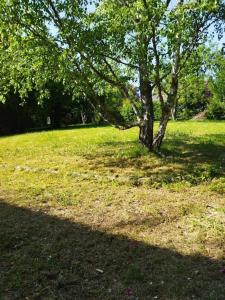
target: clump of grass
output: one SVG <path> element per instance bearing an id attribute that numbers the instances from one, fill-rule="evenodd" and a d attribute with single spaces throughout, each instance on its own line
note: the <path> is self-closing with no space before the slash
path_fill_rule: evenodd
<path id="1" fill-rule="evenodd" d="M 225 194 L 225 178 L 221 178 L 223 179 L 218 179 L 211 182 L 213 183 L 210 183 L 209 188 L 212 191 L 216 192 L 220 194 Z"/>

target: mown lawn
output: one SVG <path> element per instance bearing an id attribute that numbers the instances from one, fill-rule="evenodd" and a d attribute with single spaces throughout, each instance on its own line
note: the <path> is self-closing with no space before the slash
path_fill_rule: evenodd
<path id="1" fill-rule="evenodd" d="M 148 153 L 137 141 L 137 128 L 126 131 L 119 131 L 110 127 L 85 127 L 0 137 L 0 299 L 88 299 L 92 300 L 119 299 L 172 299 L 176 300 L 189 299 L 225 299 L 225 122 L 170 122 L 165 143 L 159 155 Z"/>

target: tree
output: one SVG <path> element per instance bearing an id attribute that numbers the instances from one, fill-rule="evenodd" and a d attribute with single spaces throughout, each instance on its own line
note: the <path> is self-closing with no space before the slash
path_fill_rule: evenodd
<path id="1" fill-rule="evenodd" d="M 38 104 L 38 93 L 34 91 L 29 92 L 26 98 L 21 98 L 19 94 L 15 92 L 13 88 L 6 94 L 4 103 L 0 103 L 0 133 L 5 134 L 17 132 L 23 132 L 27 130 L 40 128 L 46 128 L 47 124 L 47 118 L 50 117 L 51 123 L 48 127 L 53 128 L 58 128 L 66 124 L 82 123 L 81 111 L 85 114 L 87 122 L 91 122 L 94 116 L 94 112 L 85 99 L 77 99 L 73 101 L 70 95 L 64 94 L 62 86 L 53 82 L 49 82 L 48 85 L 49 96 L 42 101 L 42 103 Z"/>
<path id="2" fill-rule="evenodd" d="M 225 119 L 225 84 L 224 86 L 225 78 L 225 58 L 223 54 L 221 56 L 221 53 L 217 53 L 217 54 L 214 59 L 214 72 L 212 75 L 210 83 L 211 83 L 211 88 L 213 97 L 212 98 L 208 106 L 207 114 L 208 118 L 213 119 Z"/>
<path id="3" fill-rule="evenodd" d="M 180 119 L 189 119 L 201 112 L 203 112 L 206 110 L 211 94 L 208 88 L 208 83 L 207 79 L 203 76 L 196 76 L 191 75 L 187 76 L 181 81 L 179 91 L 179 103 L 176 108 L 176 113 L 175 117 L 177 117 Z"/>
<path id="4" fill-rule="evenodd" d="M 225 102 L 225 83 L 224 85 L 225 79 L 225 56 L 219 55 L 218 56 L 215 63 L 216 69 L 214 78 L 212 79 L 213 83 L 212 82 L 213 87 L 213 91 L 215 96 L 219 101 L 224 102 Z"/>
<path id="5" fill-rule="evenodd" d="M 222 0 L 185 1 L 181 0 L 175 3 L 169 0 L 106 0 L 98 1 L 98 6 L 94 12 L 88 12 L 87 1 L 61 0 L 20 0 L 4 0 L 0 3 L 2 36 L 4 51 L 15 60 L 15 66 L 10 66 L 12 77 L 18 77 L 18 72 L 23 75 L 15 80 L 15 86 L 22 91 L 27 89 L 34 84 L 42 90 L 46 79 L 53 78 L 64 84 L 65 88 L 75 95 L 79 94 L 84 95 L 106 120 L 117 127 L 123 129 L 138 125 L 140 129 L 139 138 L 140 142 L 150 150 L 158 150 L 162 143 L 171 113 L 176 104 L 179 82 L 182 76 L 182 72 L 186 64 L 202 43 L 206 41 L 208 30 L 213 24 L 217 24 L 217 31 L 221 30 L 221 21 L 224 17 L 224 5 Z M 120 106 L 125 99 L 130 103 L 136 118 L 135 122 L 127 122 L 118 111 L 110 109 L 107 100 L 107 92 L 111 89 L 121 96 L 117 98 Z M 154 114 L 153 91 L 157 92 L 161 107 L 161 118 L 158 130 L 154 137 Z M 15 53 L 20 54 L 15 59 Z"/>

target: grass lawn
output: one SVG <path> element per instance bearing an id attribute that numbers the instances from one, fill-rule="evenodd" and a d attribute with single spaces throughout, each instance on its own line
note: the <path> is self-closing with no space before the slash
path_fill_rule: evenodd
<path id="1" fill-rule="evenodd" d="M 0 299 L 83 299 L 88 300 L 165 299 L 172 300 L 195 299 L 225 299 L 225 122 L 170 122 L 165 142 L 160 155 L 149 153 L 137 142 L 138 129 L 119 131 L 110 127 L 88 127 L 23 134 L 0 138 Z"/>

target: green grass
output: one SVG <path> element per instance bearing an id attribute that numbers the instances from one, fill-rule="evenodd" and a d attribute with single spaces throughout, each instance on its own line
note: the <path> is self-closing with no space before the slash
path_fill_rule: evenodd
<path id="1" fill-rule="evenodd" d="M 137 142 L 138 129 L 119 131 L 110 127 L 85 127 L 17 135 L 0 138 L 0 276 L 0 299 L 62 299 L 221 299 L 225 297 L 225 275 L 221 270 L 225 262 L 225 122 L 170 122 L 165 142 L 159 155 L 150 153 Z"/>

